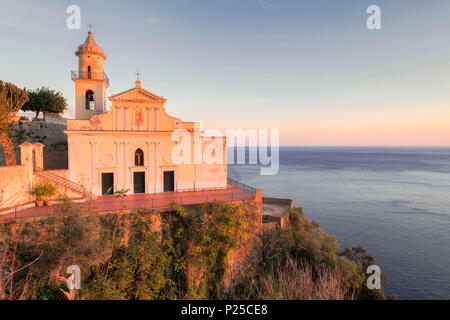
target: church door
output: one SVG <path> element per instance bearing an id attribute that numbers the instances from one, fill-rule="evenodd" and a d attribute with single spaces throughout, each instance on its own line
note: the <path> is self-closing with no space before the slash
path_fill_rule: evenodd
<path id="1" fill-rule="evenodd" d="M 145 172 L 134 172 L 133 176 L 134 180 L 134 193 L 136 194 L 141 193 L 145 193 Z"/>
<path id="2" fill-rule="evenodd" d="M 113 195 L 114 193 L 114 173 L 102 173 L 101 177 L 102 183 L 102 195 Z"/>
<path id="3" fill-rule="evenodd" d="M 164 192 L 174 192 L 174 171 L 164 171 Z"/>

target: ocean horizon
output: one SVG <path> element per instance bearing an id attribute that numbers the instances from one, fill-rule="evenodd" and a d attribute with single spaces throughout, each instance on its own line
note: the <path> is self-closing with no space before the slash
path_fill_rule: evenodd
<path id="1" fill-rule="evenodd" d="M 296 206 L 302 206 L 306 216 L 320 224 L 327 233 L 336 236 L 342 251 L 345 247 L 362 246 L 371 254 L 387 277 L 387 281 L 383 288 L 386 293 L 396 295 L 401 299 L 450 299 L 450 201 L 450 147 L 428 146 L 299 146 L 280 146 L 280 167 L 278 173 L 272 176 L 261 176 L 259 165 L 241 164 L 232 164 L 227 167 L 229 176 L 253 187 L 263 189 L 263 196 L 293 199 Z"/>

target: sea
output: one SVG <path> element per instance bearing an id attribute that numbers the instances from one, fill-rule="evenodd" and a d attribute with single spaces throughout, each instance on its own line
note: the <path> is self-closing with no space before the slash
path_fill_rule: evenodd
<path id="1" fill-rule="evenodd" d="M 302 206 L 306 216 L 320 224 L 327 233 L 336 236 L 341 248 L 361 245 L 376 259 L 376 263 L 387 276 L 387 281 L 383 288 L 386 293 L 397 295 L 399 299 L 450 299 L 450 147 L 281 147 L 279 153 L 279 169 L 277 175 L 261 175 L 260 164 L 229 164 L 227 173 L 230 177 L 255 188 L 263 189 L 263 196 L 293 199 L 296 206 Z"/>

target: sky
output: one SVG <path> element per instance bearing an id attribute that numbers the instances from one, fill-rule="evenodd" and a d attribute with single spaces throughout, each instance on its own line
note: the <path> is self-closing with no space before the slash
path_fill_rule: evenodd
<path id="1" fill-rule="evenodd" d="M 139 69 L 143 87 L 168 99 L 165 111 L 186 121 L 202 121 L 203 128 L 280 129 L 280 145 L 325 146 L 450 145 L 450 1 L 446 0 L 195 0 L 95 1 L 57 0 L 22 1 L 0 0 L 0 79 L 30 89 L 46 86 L 62 92 L 69 102 L 68 116 L 74 116 L 74 84 L 70 78 L 70 70 L 77 70 L 76 48 L 86 39 L 89 24 L 93 25 L 94 38 L 106 53 L 105 70 L 110 79 L 109 95 L 124 91 L 134 86 L 135 74 Z M 81 30 L 70 30 L 66 27 L 67 7 L 73 3 L 81 7 Z M 381 8 L 381 30 L 369 30 L 366 25 L 368 6 L 374 4 Z"/>

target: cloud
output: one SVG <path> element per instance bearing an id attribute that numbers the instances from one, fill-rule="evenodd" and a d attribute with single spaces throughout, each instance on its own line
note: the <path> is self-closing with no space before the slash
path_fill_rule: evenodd
<path id="1" fill-rule="evenodd" d="M 279 7 L 264 0 L 249 0 L 261 7 L 265 9 L 265 10 L 272 11 L 279 11 L 280 9 Z"/>
<path id="2" fill-rule="evenodd" d="M 152 24 L 157 22 L 158 21 L 157 17 L 151 17 L 147 19 L 147 22 L 152 23 Z"/>

